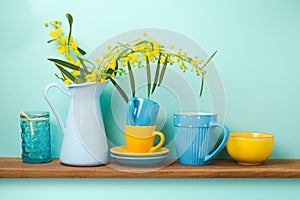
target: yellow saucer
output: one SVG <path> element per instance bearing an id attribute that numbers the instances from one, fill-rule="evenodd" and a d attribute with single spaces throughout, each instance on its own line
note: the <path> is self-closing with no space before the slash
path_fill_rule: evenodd
<path id="1" fill-rule="evenodd" d="M 123 156 L 140 157 L 146 157 L 161 156 L 166 154 L 170 151 L 168 150 L 170 149 L 163 147 L 154 152 L 146 153 L 139 153 L 129 152 L 126 150 L 126 146 L 118 146 L 110 149 L 110 152 L 116 155 Z"/>

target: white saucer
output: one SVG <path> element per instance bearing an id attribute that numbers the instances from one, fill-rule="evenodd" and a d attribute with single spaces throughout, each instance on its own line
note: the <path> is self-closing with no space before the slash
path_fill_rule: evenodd
<path id="1" fill-rule="evenodd" d="M 129 152 L 126 150 L 126 146 L 118 146 L 110 149 L 110 152 L 115 155 L 121 156 L 132 157 L 147 157 L 162 156 L 168 154 L 169 150 L 168 148 L 163 147 L 154 152 L 144 153 L 137 153 Z"/>

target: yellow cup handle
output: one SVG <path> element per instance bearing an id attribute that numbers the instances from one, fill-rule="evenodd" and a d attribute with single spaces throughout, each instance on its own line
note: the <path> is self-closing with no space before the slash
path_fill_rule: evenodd
<path id="1" fill-rule="evenodd" d="M 156 131 L 152 134 L 155 138 L 155 136 L 159 136 L 160 138 L 160 142 L 155 146 L 151 147 L 150 152 L 153 152 L 159 149 L 160 148 L 161 148 L 165 141 L 165 137 L 163 133 L 161 132 Z"/>

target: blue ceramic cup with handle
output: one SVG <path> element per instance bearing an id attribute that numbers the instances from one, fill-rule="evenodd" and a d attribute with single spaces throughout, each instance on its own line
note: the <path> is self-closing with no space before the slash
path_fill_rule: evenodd
<path id="1" fill-rule="evenodd" d="M 132 98 L 128 101 L 127 120 L 127 125 L 132 126 L 151 126 L 155 125 L 159 110 L 159 104 L 154 101 L 145 98 L 135 97 L 136 98 Z"/>
<path id="2" fill-rule="evenodd" d="M 174 116 L 175 138 L 175 145 L 179 163 L 186 165 L 190 165 L 194 166 L 205 165 L 209 164 L 212 159 L 224 148 L 228 141 L 230 132 L 228 128 L 224 125 L 217 123 L 217 113 L 189 112 L 182 112 L 180 113 L 175 113 Z M 222 139 L 220 143 L 219 134 L 213 129 L 216 127 L 223 129 Z"/>

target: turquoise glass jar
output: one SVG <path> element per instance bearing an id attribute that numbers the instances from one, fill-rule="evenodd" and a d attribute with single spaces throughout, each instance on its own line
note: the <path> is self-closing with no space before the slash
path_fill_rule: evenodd
<path id="1" fill-rule="evenodd" d="M 51 161 L 51 150 L 50 127 L 50 123 L 49 116 L 50 116 L 49 112 L 20 112 L 20 124 L 21 128 L 22 146 L 22 158 L 23 162 L 28 163 L 46 163 Z"/>

